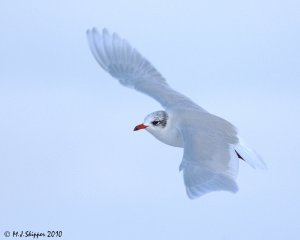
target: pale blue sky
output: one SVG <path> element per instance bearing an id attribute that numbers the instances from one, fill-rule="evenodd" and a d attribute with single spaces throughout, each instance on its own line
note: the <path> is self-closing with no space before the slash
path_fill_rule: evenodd
<path id="1" fill-rule="evenodd" d="M 268 1 L 157 1 L 91 1 L 31 1 L 1 0 L 0 7 L 0 154 L 1 163 L 0 186 L 1 191 L 0 210 L 0 236 L 7 230 L 29 230 L 34 231 L 63 230 L 63 239 L 141 239 L 152 240 L 179 239 L 242 240 L 278 239 L 297 240 L 300 235 L 300 186 L 300 150 L 299 146 L 300 98 L 299 94 L 300 84 L 300 2 L 296 0 Z M 90 52 L 85 35 L 86 28 L 94 27 L 106 27 L 124 37 L 155 65 L 173 87 L 187 95 L 209 111 L 227 119 L 237 126 L 243 138 L 262 155 L 268 166 L 268 171 L 255 171 L 245 164 L 241 163 L 238 181 L 240 190 L 236 195 L 224 192 L 212 193 L 191 202 L 186 196 L 181 175 L 178 170 L 183 150 L 164 145 L 145 132 L 132 132 L 133 127 L 142 121 L 145 115 L 161 108 L 158 103 L 144 95 L 122 87 L 99 67 Z"/>

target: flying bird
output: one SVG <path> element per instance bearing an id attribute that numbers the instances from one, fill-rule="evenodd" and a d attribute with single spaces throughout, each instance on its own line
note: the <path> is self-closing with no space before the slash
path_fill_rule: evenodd
<path id="1" fill-rule="evenodd" d="M 228 191 L 234 193 L 238 191 L 238 186 L 236 182 L 236 178 L 238 173 L 239 162 L 244 161 L 254 168 L 265 168 L 265 164 L 259 156 L 239 139 L 236 128 L 229 122 L 217 116 L 210 113 L 195 103 L 187 97 L 171 88 L 164 77 L 159 73 L 155 67 L 124 39 L 120 37 L 115 33 L 111 34 L 106 28 L 101 33 L 95 27 L 87 31 L 87 35 L 89 46 L 94 57 L 101 67 L 120 82 L 124 86 L 132 88 L 145 94 L 157 100 L 165 110 L 156 111 L 145 117 L 144 122 L 135 127 L 134 131 L 145 129 L 161 142 L 175 147 L 179 147 L 184 149 L 182 161 L 180 165 L 179 170 L 183 172 L 184 183 L 186 188 L 186 192 L 189 198 L 193 199 L 213 191 Z"/>

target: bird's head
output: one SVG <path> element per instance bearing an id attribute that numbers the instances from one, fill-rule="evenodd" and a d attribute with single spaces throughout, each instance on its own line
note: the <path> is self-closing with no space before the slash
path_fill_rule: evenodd
<path id="1" fill-rule="evenodd" d="M 166 124 L 167 126 L 168 117 L 167 113 L 164 111 L 156 111 L 146 116 L 145 120 L 144 118 L 144 123 L 137 125 L 134 129 L 134 131 L 145 129 L 150 132 L 160 131 L 165 128 Z"/>

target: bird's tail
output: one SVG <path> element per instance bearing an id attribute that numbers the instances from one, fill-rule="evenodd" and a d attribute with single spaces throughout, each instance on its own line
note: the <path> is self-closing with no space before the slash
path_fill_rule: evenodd
<path id="1" fill-rule="evenodd" d="M 239 138 L 239 142 L 235 147 L 235 149 L 239 157 L 240 158 L 242 159 L 252 167 L 252 168 L 257 169 L 265 169 L 267 168 L 266 164 L 258 154 L 253 150 L 247 146 L 243 140 Z"/>

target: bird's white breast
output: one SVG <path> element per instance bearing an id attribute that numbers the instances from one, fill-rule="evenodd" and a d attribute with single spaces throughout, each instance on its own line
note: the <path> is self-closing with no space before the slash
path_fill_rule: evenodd
<path id="1" fill-rule="evenodd" d="M 150 133 L 156 138 L 160 141 L 168 145 L 170 145 L 176 147 L 183 147 L 183 143 L 180 131 L 174 126 L 170 125 L 167 125 L 165 129 L 161 129 L 160 131 L 155 131 L 149 128 L 146 128 L 146 130 Z"/>

